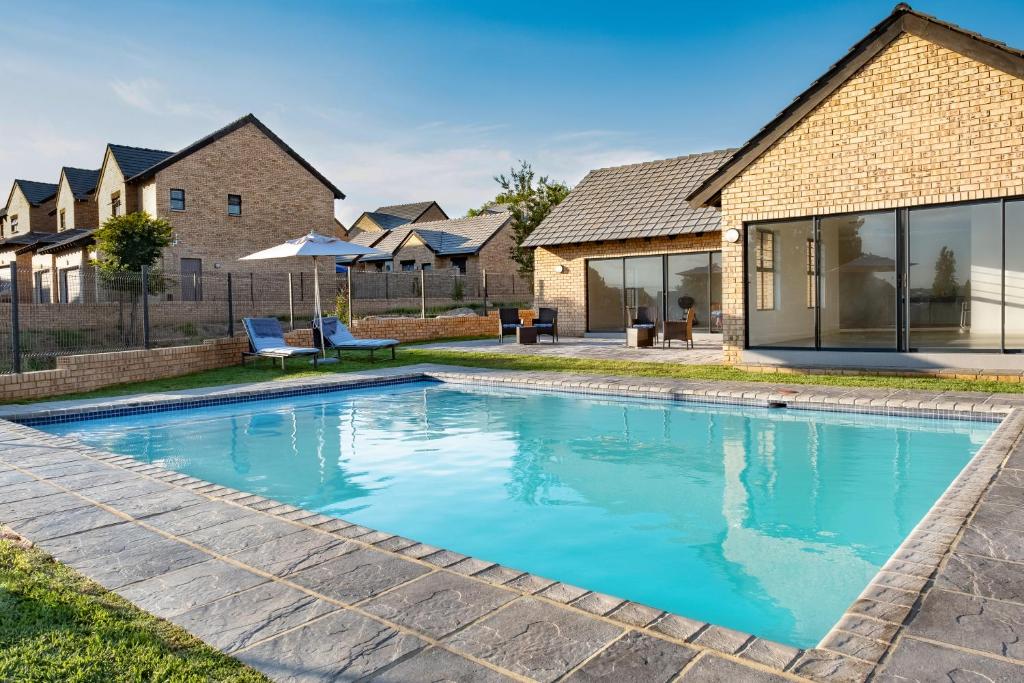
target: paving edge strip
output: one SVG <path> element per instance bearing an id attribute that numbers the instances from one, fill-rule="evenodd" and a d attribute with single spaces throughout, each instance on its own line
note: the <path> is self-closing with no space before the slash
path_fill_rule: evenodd
<path id="1" fill-rule="evenodd" d="M 752 668 L 821 680 L 853 680 L 866 678 L 885 659 L 931 586 L 938 567 L 949 556 L 967 519 L 1024 430 L 1024 410 L 993 403 L 943 401 L 930 392 L 911 392 L 919 396 L 893 400 L 845 395 L 853 392 L 820 392 L 821 388 L 770 390 L 764 388 L 708 389 L 706 384 L 679 381 L 569 376 L 550 373 L 495 371 L 447 368 L 384 374 L 293 380 L 269 393 L 263 384 L 213 392 L 210 397 L 150 396 L 55 409 L 32 405 L 0 422 L 0 429 L 33 439 L 33 443 L 73 449 L 82 456 L 187 490 L 198 495 L 285 521 L 299 528 L 311 529 L 428 567 L 430 574 L 444 571 L 519 594 L 508 603 L 462 626 L 461 631 L 526 596 L 595 619 L 699 651 L 684 671 L 706 651 Z M 605 396 L 767 407 L 782 401 L 790 408 L 994 421 L 1002 422 L 815 650 L 806 651 L 572 586 L 365 527 L 199 479 L 156 465 L 91 448 L 71 439 L 42 433 L 30 425 L 65 421 L 321 393 L 426 380 Z M 523 677 L 449 647 L 440 641 L 362 610 L 356 605 L 332 599 L 158 529 L 107 505 L 33 474 L 30 468 L 10 466 L 159 534 L 197 548 L 210 555 L 298 589 L 515 678 Z M 890 638 L 872 639 L 883 648 L 879 656 L 866 659 L 833 649 L 849 633 L 840 626 L 848 619 L 869 619 L 896 627 Z M 925 578 L 909 610 L 879 598 L 894 590 L 890 576 Z M 574 671 L 620 638 L 622 634 L 569 670 Z M 934 542 L 949 535 L 935 530 L 955 528 L 956 534 L 944 542 Z M 420 576 L 390 588 L 385 593 L 424 578 Z M 915 549 L 923 544 L 938 552 L 921 552 Z M 894 608 L 869 610 L 873 603 Z"/>

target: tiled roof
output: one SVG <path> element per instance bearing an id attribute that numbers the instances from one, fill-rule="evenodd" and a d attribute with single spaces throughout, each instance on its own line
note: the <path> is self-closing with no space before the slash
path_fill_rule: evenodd
<path id="1" fill-rule="evenodd" d="M 94 229 L 76 229 L 78 228 L 56 233 L 56 236 L 60 238 L 55 240 L 44 246 L 38 248 L 36 253 L 43 254 L 59 252 L 66 249 L 79 247 L 94 243 L 93 235 Z"/>
<path id="2" fill-rule="evenodd" d="M 511 218 L 507 213 L 488 213 L 473 217 L 417 223 L 410 226 L 410 230 L 422 239 L 438 255 L 474 254 Z"/>
<path id="3" fill-rule="evenodd" d="M 14 181 L 21 189 L 26 198 L 32 206 L 37 206 L 47 201 L 55 196 L 58 188 L 57 184 L 43 182 L 24 180 L 19 179 Z"/>
<path id="4" fill-rule="evenodd" d="M 372 246 L 388 233 L 381 231 L 364 231 L 366 232 L 361 232 L 346 241 L 365 246 Z"/>
<path id="5" fill-rule="evenodd" d="M 125 178 L 129 179 L 137 175 L 173 155 L 173 152 L 112 144 L 108 146 Z"/>
<path id="6" fill-rule="evenodd" d="M 93 170 L 70 167 L 64 167 L 62 170 L 67 179 L 72 192 L 76 200 L 84 200 L 88 198 L 88 195 L 94 191 L 98 182 L 100 170 L 98 169 Z"/>
<path id="7" fill-rule="evenodd" d="M 591 171 L 549 215 L 523 243 L 530 247 L 711 232 L 719 229 L 719 211 L 714 208 L 691 208 L 686 200 L 687 195 L 731 156 L 734 150 L 721 150 L 704 153 Z"/>
<path id="8" fill-rule="evenodd" d="M 366 215 L 370 218 L 380 227 L 385 230 L 391 230 L 411 222 L 412 219 L 402 217 L 378 211 L 366 213 Z"/>
<path id="9" fill-rule="evenodd" d="M 23 253 L 27 247 L 33 248 L 37 245 L 42 244 L 50 244 L 60 236 L 67 233 L 60 233 L 33 231 L 29 231 L 0 240 L 0 251 L 4 251 L 15 250 L 19 253 Z"/>
<path id="10" fill-rule="evenodd" d="M 379 207 L 369 214 L 385 214 L 406 219 L 406 221 L 413 221 L 417 219 L 435 203 L 434 201 L 421 202 L 393 205 Z"/>

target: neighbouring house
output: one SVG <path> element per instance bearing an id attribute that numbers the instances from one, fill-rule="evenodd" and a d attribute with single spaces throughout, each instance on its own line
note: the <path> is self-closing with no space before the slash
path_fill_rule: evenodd
<path id="1" fill-rule="evenodd" d="M 168 299 L 201 300 L 203 272 L 281 271 L 296 268 L 294 263 L 272 261 L 238 262 L 240 257 L 274 245 L 311 230 L 326 234 L 346 234 L 334 214 L 334 202 L 345 195 L 251 113 L 176 152 L 113 144 L 107 145 L 98 171 L 64 167 L 58 185 L 16 181 L 6 208 L 5 240 L 0 241 L 0 267 L 17 257 L 24 289 L 18 294 L 23 300 L 49 302 L 82 300 L 86 267 L 92 257 L 92 231 L 111 217 L 139 211 L 167 220 L 174 227 L 174 241 L 163 253 L 159 264 L 172 286 L 166 293 Z"/>
<path id="2" fill-rule="evenodd" d="M 690 209 L 712 215 L 718 226 L 703 234 L 710 250 L 721 250 L 721 314 L 727 361 L 835 367 L 1024 367 L 1024 320 L 1024 52 L 900 5 L 742 147 L 723 158 L 696 185 L 681 179 Z M 588 287 L 606 287 L 605 270 L 615 270 L 597 262 L 610 248 L 626 255 L 645 253 L 666 238 L 649 233 L 650 222 L 623 215 L 600 244 L 572 237 L 575 232 L 592 235 L 607 209 L 596 195 L 568 226 L 558 215 L 574 205 L 572 194 L 530 238 L 537 250 L 536 285 L 540 301 L 569 307 L 576 334 L 603 318 L 608 299 L 626 298 L 631 287 L 658 288 L 614 273 L 607 297 L 594 292 L 588 306 Z M 662 295 L 662 316 L 675 297 Z M 566 235 L 551 242 L 553 231 Z"/>
<path id="3" fill-rule="evenodd" d="M 719 212 L 713 208 L 692 208 L 685 197 L 732 155 L 733 149 L 591 171 L 524 241 L 524 246 L 535 247 L 535 295 L 538 305 L 558 308 L 560 333 L 567 335 L 623 333 L 638 305 L 657 308 L 662 318 L 679 319 L 683 307 L 697 306 L 695 329 L 720 331 L 722 294 Z"/>
<path id="4" fill-rule="evenodd" d="M 412 203 L 384 206 L 378 208 L 373 211 L 363 212 L 353 223 L 347 232 L 347 240 L 356 241 L 364 245 L 373 240 L 373 236 L 379 237 L 389 231 L 410 223 L 443 220 L 450 218 L 436 201 L 425 201 Z M 368 237 L 355 238 L 367 233 L 372 236 Z"/>
<path id="5" fill-rule="evenodd" d="M 486 270 L 489 275 L 515 275 L 517 265 L 510 257 L 512 238 L 509 215 L 505 213 L 487 213 L 475 217 L 411 223 L 382 233 L 380 237 L 365 244 L 385 254 L 379 257 L 371 256 L 362 258 L 355 266 L 355 270 L 398 271 L 435 270 L 454 270 L 461 274 L 477 275 Z"/>

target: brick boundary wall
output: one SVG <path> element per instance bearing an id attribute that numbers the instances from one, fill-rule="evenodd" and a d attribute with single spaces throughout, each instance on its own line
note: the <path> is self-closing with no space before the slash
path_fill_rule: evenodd
<path id="1" fill-rule="evenodd" d="M 249 346 L 243 334 L 234 337 L 208 340 L 201 344 L 162 348 L 64 356 L 58 357 L 56 369 L 14 374 L 0 374 L 0 402 L 45 398 L 90 391 L 117 384 L 155 380 L 237 365 L 241 362 L 241 355 Z M 355 321 L 352 328 L 354 336 L 361 338 L 393 338 L 406 342 L 458 337 L 491 335 L 497 332 L 497 311 L 485 317 L 477 316 L 442 318 L 373 318 Z M 312 346 L 312 330 L 297 329 L 285 333 L 286 340 L 293 345 Z M 528 322 L 532 321 L 533 311 L 523 310 L 519 314 Z"/>

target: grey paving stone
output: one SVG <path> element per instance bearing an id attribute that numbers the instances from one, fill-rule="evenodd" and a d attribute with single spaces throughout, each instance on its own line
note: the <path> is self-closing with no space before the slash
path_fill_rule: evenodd
<path id="1" fill-rule="evenodd" d="M 494 585 L 503 585 L 523 575 L 522 571 L 499 565 L 494 565 L 475 575 L 475 578 L 483 580 Z"/>
<path id="2" fill-rule="evenodd" d="M 228 555 L 298 532 L 301 528 L 285 521 L 267 515 L 257 514 L 200 529 L 183 535 L 191 541 L 211 549 L 219 554 Z"/>
<path id="3" fill-rule="evenodd" d="M 78 459 L 34 466 L 30 468 L 35 477 L 49 479 L 94 472 L 107 472 L 120 471 L 102 462 L 83 457 Z M 0 485 L 4 478 L 0 477 Z"/>
<path id="4" fill-rule="evenodd" d="M 527 593 L 536 593 L 551 585 L 556 582 L 549 579 L 531 574 L 523 574 L 505 583 L 506 586 Z"/>
<path id="5" fill-rule="evenodd" d="M 0 486 L 0 504 L 11 504 L 19 501 L 32 499 L 46 496 L 62 492 L 56 487 L 43 481 L 35 480 L 25 481 Z"/>
<path id="6" fill-rule="evenodd" d="M 685 683 L 730 683 L 734 682 L 753 683 L 782 683 L 787 680 L 780 676 L 736 662 L 709 655 L 701 658 L 690 667 L 679 680 Z"/>
<path id="7" fill-rule="evenodd" d="M 311 683 L 361 680 L 423 647 L 427 644 L 411 635 L 403 634 L 373 620 L 345 610 L 339 610 L 319 620 L 255 645 L 237 654 L 238 659 L 261 671 L 272 679 L 284 683 Z M 405 681 L 419 681 L 428 680 L 417 675 Z"/>
<path id="8" fill-rule="evenodd" d="M 539 592 L 538 595 L 542 596 L 560 603 L 567 604 L 579 598 L 587 593 L 587 589 L 559 582 Z"/>
<path id="9" fill-rule="evenodd" d="M 857 615 L 846 615 L 837 623 L 837 628 L 855 634 L 881 641 L 891 641 L 899 629 L 898 625 L 888 622 L 884 622 Z"/>
<path id="10" fill-rule="evenodd" d="M 148 612 L 165 619 L 196 607 L 251 588 L 267 581 L 267 579 L 221 560 L 213 559 L 121 588 L 118 593 Z"/>
<path id="11" fill-rule="evenodd" d="M 367 683 L 407 683 L 414 681 L 445 683 L 504 683 L 516 680 L 464 658 L 437 647 L 431 647 L 369 678 Z"/>
<path id="12" fill-rule="evenodd" d="M 138 480 L 141 475 L 123 469 L 104 466 L 103 471 L 94 471 L 53 477 L 47 480 L 74 491 L 78 491 L 104 485 L 111 485 L 119 483 Z"/>
<path id="13" fill-rule="evenodd" d="M 674 678 L 688 662 L 696 656 L 697 650 L 665 641 L 636 631 L 631 631 L 605 649 L 565 680 L 580 683 L 587 683 L 631 681 L 643 681 L 651 683 L 666 683 Z"/>
<path id="14" fill-rule="evenodd" d="M 208 560 L 209 555 L 176 541 L 164 537 L 130 522 L 124 523 L 40 542 L 38 546 L 108 589 L 113 589 Z"/>
<path id="15" fill-rule="evenodd" d="M 160 514 L 147 518 L 146 523 L 164 531 L 178 535 L 184 535 L 211 526 L 252 516 L 258 514 L 249 510 L 218 501 L 209 501 Z"/>
<path id="16" fill-rule="evenodd" d="M 400 554 L 410 557 L 418 559 L 431 555 L 439 551 L 441 549 L 434 546 L 420 543 L 416 543 L 399 551 Z"/>
<path id="17" fill-rule="evenodd" d="M 985 531 L 997 528 L 1013 529 L 1024 532 L 1024 506 L 1014 506 L 982 502 L 969 525 L 981 531 Z"/>
<path id="18" fill-rule="evenodd" d="M 711 625 L 691 641 L 696 644 L 730 654 L 737 653 L 751 638 L 750 634 L 715 625 Z"/>
<path id="19" fill-rule="evenodd" d="M 740 654 L 741 658 L 751 660 L 778 670 L 784 670 L 801 653 L 801 649 L 755 637 L 743 650 Z"/>
<path id="20" fill-rule="evenodd" d="M 933 589 L 926 598 L 920 610 L 907 628 L 908 633 L 933 640 L 1018 659 L 1024 658 L 1024 606 L 973 596 Z"/>
<path id="21" fill-rule="evenodd" d="M 609 624 L 554 605 L 529 598 L 520 598 L 517 602 L 449 637 L 448 643 L 454 650 L 463 652 L 519 674 L 541 681 L 552 681 L 561 676 L 621 634 L 621 630 Z"/>
<path id="22" fill-rule="evenodd" d="M 997 559 L 1020 562 L 1024 562 L 1024 533 L 1015 530 L 996 528 L 981 530 L 969 525 L 957 547 L 957 552 L 987 556 Z"/>
<path id="23" fill-rule="evenodd" d="M 137 519 L 145 519 L 148 523 L 148 518 L 157 515 L 208 502 L 208 499 L 186 490 L 173 488 L 169 491 L 145 494 L 132 497 L 119 498 L 108 503 L 112 507 Z"/>
<path id="24" fill-rule="evenodd" d="M 608 615 L 611 618 L 633 626 L 642 627 L 652 623 L 656 619 L 665 614 L 664 611 L 660 610 L 633 602 L 628 602 Z"/>
<path id="25" fill-rule="evenodd" d="M 873 680 L 879 683 L 931 683 L 935 681 L 948 681 L 958 683 L 1015 683 L 1024 680 L 1024 666 L 972 654 L 909 638 L 903 638 L 889 658 L 880 672 Z"/>
<path id="26" fill-rule="evenodd" d="M 88 501 L 71 494 L 60 493 L 54 488 L 52 494 L 8 503 L 0 503 L 0 523 L 9 523 L 25 519 L 30 519 L 37 516 L 92 506 Z"/>
<path id="27" fill-rule="evenodd" d="M 910 607 L 865 599 L 858 599 L 848 607 L 848 612 L 854 614 L 871 617 L 883 621 L 887 621 L 896 624 L 902 624 L 911 611 Z"/>
<path id="28" fill-rule="evenodd" d="M 589 593 L 572 603 L 573 606 L 593 614 L 600 615 L 604 615 L 622 604 L 624 601 L 616 597 L 600 593 Z"/>
<path id="29" fill-rule="evenodd" d="M 910 607 L 915 603 L 919 595 L 919 591 L 910 591 L 889 587 L 877 585 L 871 585 L 862 593 L 862 597 L 880 602 L 885 602 L 897 605 Z"/>
<path id="30" fill-rule="evenodd" d="M 89 506 L 53 512 L 8 523 L 13 530 L 32 541 L 37 542 L 83 532 L 89 530 L 121 523 L 124 519 L 97 507 Z"/>
<path id="31" fill-rule="evenodd" d="M 421 559 L 431 564 L 441 567 L 448 567 L 467 559 L 467 556 L 450 550 L 441 550 L 441 551 L 424 556 Z"/>
<path id="32" fill-rule="evenodd" d="M 268 582 L 173 616 L 169 620 L 224 652 L 230 653 L 298 626 L 337 609 L 334 605 L 282 584 L 274 582 Z"/>
<path id="33" fill-rule="evenodd" d="M 450 571 L 469 576 L 475 575 L 485 569 L 494 565 L 494 563 L 469 557 L 448 567 Z"/>
<path id="34" fill-rule="evenodd" d="M 429 572 L 427 567 L 391 554 L 364 548 L 354 551 L 291 575 L 289 579 L 298 584 L 342 602 L 351 604 L 367 598 Z"/>
<path id="35" fill-rule="evenodd" d="M 983 503 L 997 503 L 1019 507 L 1024 505 L 1024 489 L 1015 486 L 1011 486 L 1001 483 L 998 479 L 985 494 L 982 498 Z"/>
<path id="36" fill-rule="evenodd" d="M 326 561 L 361 548 L 357 544 L 343 540 L 328 534 L 306 529 L 260 544 L 232 555 L 233 559 L 280 577 L 286 577 L 300 571 L 314 567 Z"/>
<path id="37" fill-rule="evenodd" d="M 413 541 L 399 536 L 392 536 L 384 540 L 378 542 L 374 545 L 380 549 L 392 552 L 396 552 L 412 546 L 417 543 Z"/>
<path id="38" fill-rule="evenodd" d="M 680 640 L 688 640 L 692 637 L 699 631 L 706 626 L 705 622 L 702 622 L 677 615 L 667 614 L 661 619 L 654 623 L 651 628 L 670 637 Z"/>
<path id="39" fill-rule="evenodd" d="M 393 590 L 362 605 L 365 610 L 389 621 L 439 639 L 493 611 L 517 597 L 515 593 L 446 572 L 437 572 Z"/>
<path id="40" fill-rule="evenodd" d="M 979 556 L 953 554 L 936 579 L 935 587 L 1020 603 L 1024 603 L 1024 566 L 1017 564 Z"/>
<path id="41" fill-rule="evenodd" d="M 118 500 L 143 495 L 153 495 L 177 490 L 176 488 L 165 483 L 140 476 L 126 481 L 113 484 L 105 484 L 95 487 L 82 489 L 79 493 L 100 502 L 107 503 Z"/>
<path id="42" fill-rule="evenodd" d="M 791 673 L 816 680 L 840 683 L 860 683 L 868 678 L 874 668 L 875 664 L 830 651 L 819 649 L 812 649 L 803 653 L 792 668 Z"/>
<path id="43" fill-rule="evenodd" d="M 858 635 L 841 631 L 832 631 L 821 643 L 821 647 L 843 654 L 876 663 L 882 658 L 888 648 L 888 644 Z"/>

